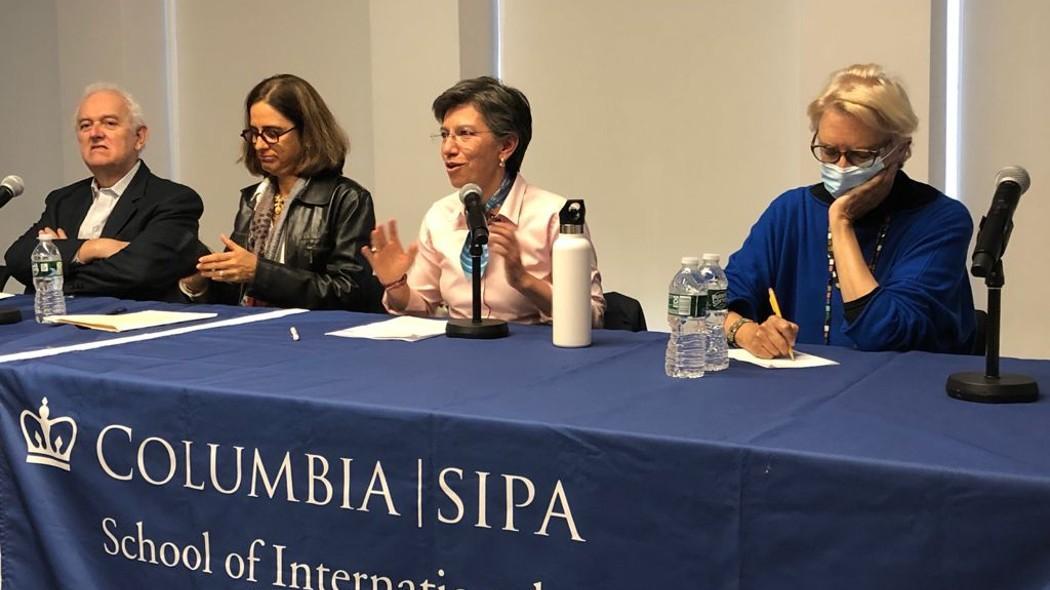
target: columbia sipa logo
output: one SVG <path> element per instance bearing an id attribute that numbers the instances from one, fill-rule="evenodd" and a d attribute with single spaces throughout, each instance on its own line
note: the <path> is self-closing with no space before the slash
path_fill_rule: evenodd
<path id="1" fill-rule="evenodd" d="M 51 419 L 46 396 L 43 400 L 37 415 L 26 409 L 20 415 L 21 426 L 27 446 L 26 462 L 54 467 L 70 472 L 70 458 L 77 434 L 77 426 L 74 420 L 68 417 Z"/>

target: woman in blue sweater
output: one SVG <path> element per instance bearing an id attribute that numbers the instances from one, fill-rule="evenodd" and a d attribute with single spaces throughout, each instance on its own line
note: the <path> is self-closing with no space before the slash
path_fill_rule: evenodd
<path id="1" fill-rule="evenodd" d="M 966 270 L 966 255 L 974 224 L 965 206 L 926 184 L 911 179 L 900 169 L 911 154 L 911 136 L 919 123 L 902 86 L 875 65 L 855 65 L 835 73 L 826 89 L 807 107 L 813 132 L 811 151 L 820 164 L 822 183 L 787 191 L 775 199 L 753 227 L 741 249 L 730 257 L 726 270 L 729 277 L 729 313 L 724 326 L 728 341 L 762 358 L 785 356 L 795 342 L 838 345 L 868 350 L 922 350 L 940 352 L 969 352 L 975 328 L 972 294 Z M 784 319 L 774 316 L 768 302 L 768 288 L 776 291 Z"/>

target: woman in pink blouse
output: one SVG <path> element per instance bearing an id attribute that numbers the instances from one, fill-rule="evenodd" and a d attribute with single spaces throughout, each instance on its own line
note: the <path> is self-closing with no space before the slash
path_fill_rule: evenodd
<path id="1" fill-rule="evenodd" d="M 528 183 L 519 172 L 532 132 L 531 109 L 525 94 L 488 76 L 461 81 L 435 99 L 432 106 L 436 120 L 441 123 L 440 136 L 441 156 L 452 187 L 457 189 L 470 182 L 481 187 L 491 236 L 481 261 L 483 317 L 522 323 L 549 322 L 551 310 L 551 256 L 553 243 L 559 232 L 559 212 L 567 200 Z M 463 206 L 455 192 L 435 202 L 423 219 L 417 242 L 403 248 L 393 219 L 371 233 L 371 247 L 361 249 L 384 288 L 383 304 L 391 313 L 433 316 L 445 305 L 451 318 L 471 318 L 472 261 L 466 249 L 468 232 Z M 591 272 L 592 325 L 601 327 L 605 304 L 596 259 L 592 257 Z"/>

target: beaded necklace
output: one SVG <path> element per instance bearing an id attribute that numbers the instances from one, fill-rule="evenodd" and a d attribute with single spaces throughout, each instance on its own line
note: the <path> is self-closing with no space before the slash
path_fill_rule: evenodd
<path id="1" fill-rule="evenodd" d="M 272 217 L 274 224 L 279 219 L 283 210 L 285 201 L 285 197 L 280 194 L 275 194 L 273 201 L 273 208 Z"/>

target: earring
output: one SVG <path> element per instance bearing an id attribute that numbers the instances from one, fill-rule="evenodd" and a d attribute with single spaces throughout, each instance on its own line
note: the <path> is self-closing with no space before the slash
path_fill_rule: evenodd
<path id="1" fill-rule="evenodd" d="M 501 168 L 505 167 L 505 160 L 502 158 L 500 158 L 499 163 L 499 167 Z"/>

